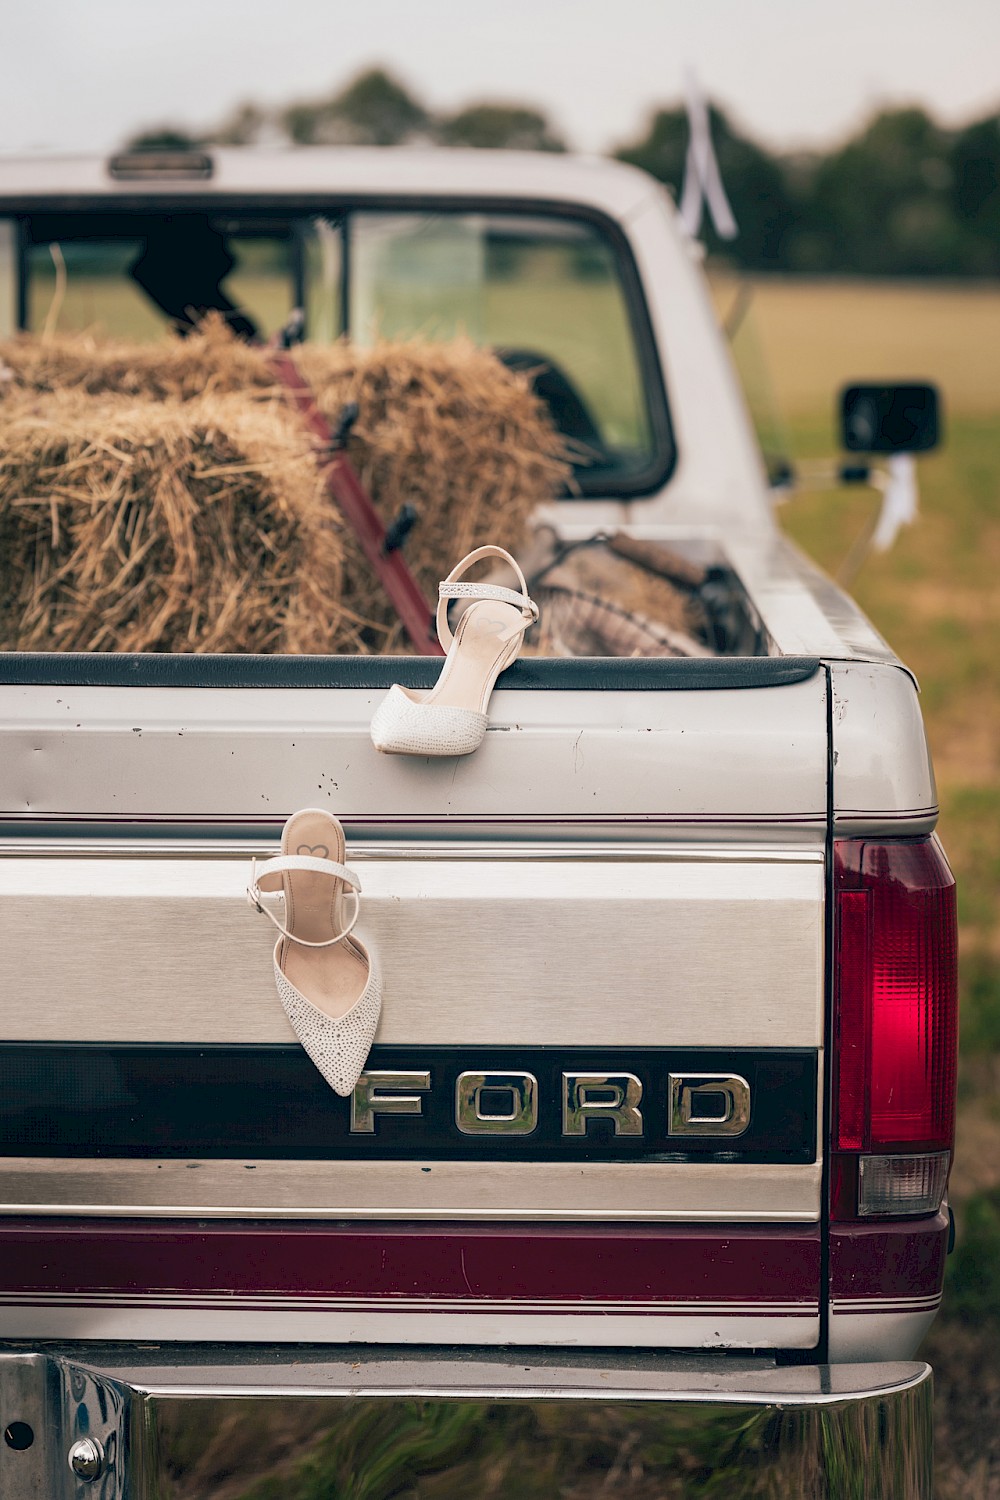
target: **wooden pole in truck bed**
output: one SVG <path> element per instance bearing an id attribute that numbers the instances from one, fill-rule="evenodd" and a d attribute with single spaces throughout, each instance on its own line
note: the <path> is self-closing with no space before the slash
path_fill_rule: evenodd
<path id="1" fill-rule="evenodd" d="M 310 386 L 286 348 L 272 348 L 269 352 L 270 363 L 317 442 L 317 455 L 322 465 L 325 486 L 355 534 L 364 553 L 395 609 L 412 644 L 421 655 L 445 655 L 436 637 L 433 613 L 409 567 L 398 544 L 394 545 L 346 453 L 344 435 L 336 432 L 320 409 Z"/>

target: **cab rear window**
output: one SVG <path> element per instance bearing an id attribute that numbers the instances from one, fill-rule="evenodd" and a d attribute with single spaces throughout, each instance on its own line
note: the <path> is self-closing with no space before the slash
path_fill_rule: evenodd
<path id="1" fill-rule="evenodd" d="M 243 337 L 269 339 L 301 307 L 308 337 L 326 343 L 346 335 L 363 345 L 381 338 L 449 339 L 462 334 L 491 349 L 510 367 L 527 372 L 573 449 L 576 493 L 608 496 L 642 493 L 663 482 L 674 462 L 663 387 L 638 287 L 620 246 L 597 225 L 569 216 L 338 207 L 328 213 L 40 213 L 23 221 L 21 321 L 33 333 L 81 331 L 142 340 L 158 340 L 211 308 L 217 309 Z M 3 329 L 5 264 L 12 322 L 16 302 L 13 238 L 6 253 L 0 220 L 0 325 Z"/>

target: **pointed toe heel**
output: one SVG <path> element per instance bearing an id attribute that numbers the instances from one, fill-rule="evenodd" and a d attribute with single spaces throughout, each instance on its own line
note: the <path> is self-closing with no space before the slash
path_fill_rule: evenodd
<path id="1" fill-rule="evenodd" d="M 323 809 L 305 809 L 293 815 L 284 826 L 280 856 L 252 866 L 247 898 L 257 911 L 267 916 L 280 931 L 273 955 L 275 982 L 279 999 L 298 1040 L 328 1084 L 341 1096 L 350 1096 L 364 1068 L 376 1032 L 381 1010 L 382 988 L 379 970 L 367 948 L 353 934 L 360 907 L 360 884 L 355 873 L 344 864 L 344 833 L 338 820 Z M 261 901 L 262 894 L 281 891 L 284 899 L 284 923 Z"/>

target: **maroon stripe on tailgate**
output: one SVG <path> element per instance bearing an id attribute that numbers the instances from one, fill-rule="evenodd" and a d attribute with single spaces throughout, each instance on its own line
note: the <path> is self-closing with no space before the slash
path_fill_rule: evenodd
<path id="1" fill-rule="evenodd" d="M 868 1299 L 883 1303 L 894 1298 L 906 1299 L 939 1296 L 943 1283 L 948 1235 L 948 1217 L 944 1211 L 931 1218 L 890 1223 L 837 1225 L 830 1231 L 830 1296 L 833 1303 Z"/>
<path id="2" fill-rule="evenodd" d="M 819 1298 L 821 1255 L 819 1226 L 790 1226 L 774 1231 L 743 1227 L 680 1228 L 673 1226 L 532 1226 L 514 1230 L 477 1226 L 351 1226 L 291 1224 L 193 1225 L 188 1221 L 11 1220 L 0 1226 L 5 1288 L 10 1292 L 235 1292 L 376 1298 L 523 1299 L 578 1301 L 749 1303 L 802 1303 L 815 1311 Z"/>

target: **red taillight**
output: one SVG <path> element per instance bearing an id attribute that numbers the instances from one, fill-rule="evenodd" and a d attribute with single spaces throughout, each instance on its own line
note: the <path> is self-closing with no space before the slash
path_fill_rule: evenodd
<path id="1" fill-rule="evenodd" d="M 954 880 L 936 838 L 884 842 L 838 841 L 834 847 L 835 928 L 834 979 L 834 1150 L 885 1155 L 950 1151 L 953 1146 L 957 1049 L 957 948 Z"/>

